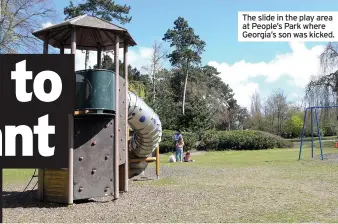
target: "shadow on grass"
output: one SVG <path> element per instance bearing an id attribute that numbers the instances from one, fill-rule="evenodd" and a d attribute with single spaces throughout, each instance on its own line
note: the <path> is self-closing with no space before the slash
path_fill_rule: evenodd
<path id="1" fill-rule="evenodd" d="M 34 208 L 32 207 L 41 208 L 52 208 L 63 207 L 67 207 L 67 205 L 65 204 L 58 203 L 40 202 L 37 198 L 37 190 L 33 190 L 31 191 L 27 191 L 23 193 L 18 191 L 3 191 L 2 196 L 3 204 L 3 208 L 16 208 L 20 207 L 25 208 Z"/>
<path id="2" fill-rule="evenodd" d="M 22 192 L 14 191 L 4 191 L 2 192 L 3 208 L 57 208 L 66 207 L 70 206 L 68 204 L 49 202 L 40 202 L 37 197 L 37 190 L 33 190 L 31 191 L 27 191 L 23 193 Z M 82 200 L 77 200 L 73 203 L 74 205 L 78 204 L 97 203 L 108 203 L 112 201 L 113 200 L 98 201 L 94 199 L 80 199 Z"/>
<path id="3" fill-rule="evenodd" d="M 142 177 L 139 179 L 134 179 L 132 180 L 136 182 L 143 181 L 149 181 L 156 180 L 154 178 Z"/>

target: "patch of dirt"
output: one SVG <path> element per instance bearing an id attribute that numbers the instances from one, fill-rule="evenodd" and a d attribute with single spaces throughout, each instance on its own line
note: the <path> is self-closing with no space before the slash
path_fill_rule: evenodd
<path id="1" fill-rule="evenodd" d="M 337 163 L 338 161 L 338 154 L 334 153 L 325 153 L 323 156 L 323 160 L 328 162 L 332 162 Z M 321 156 L 319 155 L 317 155 L 313 158 L 321 160 Z"/>

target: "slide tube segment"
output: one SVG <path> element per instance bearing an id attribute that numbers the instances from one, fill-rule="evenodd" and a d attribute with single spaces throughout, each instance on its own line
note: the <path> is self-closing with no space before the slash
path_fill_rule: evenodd
<path id="1" fill-rule="evenodd" d="M 157 147 L 161 140 L 162 132 L 162 128 L 161 123 L 158 116 L 142 99 L 132 92 L 129 92 L 128 95 L 129 102 L 128 109 L 128 123 L 130 127 L 135 132 L 131 138 L 130 147 L 130 159 L 143 158 L 149 157 Z M 130 163 L 130 170 L 129 179 L 142 173 L 149 163 L 146 162 L 141 162 L 137 163 Z"/>

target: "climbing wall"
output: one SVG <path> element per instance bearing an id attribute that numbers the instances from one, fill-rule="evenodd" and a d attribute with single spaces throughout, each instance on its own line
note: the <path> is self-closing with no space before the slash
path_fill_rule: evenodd
<path id="1" fill-rule="evenodd" d="M 114 149 L 113 143 L 114 137 L 114 118 L 105 116 L 92 115 L 90 116 L 75 118 L 74 125 L 74 185 L 74 200 L 101 197 L 110 194 L 114 191 L 113 167 L 114 161 L 113 153 Z"/>

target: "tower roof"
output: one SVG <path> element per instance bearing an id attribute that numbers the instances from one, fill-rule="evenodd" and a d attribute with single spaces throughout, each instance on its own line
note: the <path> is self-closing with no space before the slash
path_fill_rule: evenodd
<path id="1" fill-rule="evenodd" d="M 86 15 L 81 15 L 52 26 L 42 29 L 33 33 L 33 35 L 42 40 L 44 40 L 44 35 L 48 33 L 49 39 L 48 44 L 56 48 L 61 48 L 63 42 L 64 48 L 70 48 L 71 44 L 71 33 L 73 26 L 76 30 L 76 49 L 83 50 L 97 50 L 99 44 L 103 51 L 112 50 L 116 47 L 114 46 L 115 40 L 117 34 L 119 37 L 120 48 L 124 46 L 124 43 L 128 43 L 129 46 L 135 46 L 136 43 L 131 36 L 127 30 L 123 28 L 104 20 L 92 16 Z"/>

